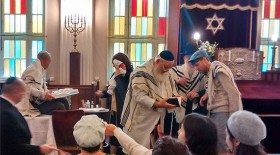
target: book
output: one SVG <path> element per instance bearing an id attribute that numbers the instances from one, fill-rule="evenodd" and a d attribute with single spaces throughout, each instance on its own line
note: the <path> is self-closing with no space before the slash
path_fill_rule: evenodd
<path id="1" fill-rule="evenodd" d="M 52 95 L 56 98 L 63 98 L 69 96 L 76 95 L 74 94 L 79 94 L 79 93 L 78 89 L 68 88 L 63 88 L 65 89 L 60 89 L 53 91 L 52 90 Z"/>
<path id="2" fill-rule="evenodd" d="M 176 107 L 180 107 L 181 105 L 182 98 L 180 97 L 172 97 L 170 98 L 166 101 L 170 104 L 176 105 Z"/>

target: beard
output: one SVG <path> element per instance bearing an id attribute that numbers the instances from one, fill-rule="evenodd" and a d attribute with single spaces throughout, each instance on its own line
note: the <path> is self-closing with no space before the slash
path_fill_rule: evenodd
<path id="1" fill-rule="evenodd" d="M 161 82 L 159 83 L 166 81 L 168 79 L 169 73 L 167 72 L 163 73 L 159 72 L 155 67 L 153 70 L 155 80 L 158 82 Z"/>

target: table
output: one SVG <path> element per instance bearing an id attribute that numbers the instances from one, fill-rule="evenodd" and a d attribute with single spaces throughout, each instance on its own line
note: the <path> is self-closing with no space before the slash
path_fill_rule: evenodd
<path id="1" fill-rule="evenodd" d="M 110 121 L 110 110 L 105 108 L 79 108 L 79 109 L 84 111 L 85 115 L 96 115 L 105 121 L 108 122 Z"/>
<path id="2" fill-rule="evenodd" d="M 53 129 L 52 120 L 52 116 L 50 115 L 42 115 L 38 117 L 24 117 L 27 122 L 32 135 L 31 144 L 38 145 L 47 144 L 51 144 L 55 146 L 56 148 L 56 144 Z M 57 155 L 57 152 L 55 151 L 48 155 Z"/>

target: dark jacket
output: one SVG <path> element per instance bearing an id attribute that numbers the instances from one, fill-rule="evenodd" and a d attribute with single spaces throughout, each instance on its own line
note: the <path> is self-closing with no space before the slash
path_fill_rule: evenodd
<path id="1" fill-rule="evenodd" d="M 1 120 L 0 125 L 1 127 L 0 132 L 1 130 L 0 138 L 1 140 L 0 145 L 1 155 L 38 155 L 40 154 L 39 147 L 39 146 L 34 145 L 30 145 L 31 138 L 31 134 L 27 123 L 23 116 L 21 114 L 16 107 L 15 107 L 10 103 L 6 100 L 0 97 L 0 116 Z"/>
<path id="2" fill-rule="evenodd" d="M 125 98 L 127 90 L 128 85 L 129 83 L 129 79 L 130 73 L 126 73 L 126 75 L 125 76 L 119 75 L 114 78 L 116 82 L 116 86 L 114 91 L 116 100 L 117 116 L 117 124 L 115 124 L 119 127 L 121 127 L 120 124 L 120 119 L 122 112 Z M 103 97 L 111 99 L 111 95 L 106 92 L 108 91 L 103 91 Z"/>

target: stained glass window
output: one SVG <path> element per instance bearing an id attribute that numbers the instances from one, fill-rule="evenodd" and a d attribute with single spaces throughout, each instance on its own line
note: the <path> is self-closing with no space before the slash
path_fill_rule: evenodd
<path id="1" fill-rule="evenodd" d="M 25 70 L 26 66 L 26 41 L 24 40 L 4 40 L 4 58 L 3 56 L 4 62 L 4 75 L 5 77 L 12 76 L 20 76 L 23 71 Z"/>
<path id="2" fill-rule="evenodd" d="M 274 43 L 270 40 L 273 35 L 278 35 L 278 38 L 280 37 L 280 0 L 262 0 L 262 11 L 261 40 L 260 50 L 264 52 L 263 68 L 262 71 L 266 71 L 271 69 L 272 61 L 272 48 Z M 279 56 L 280 58 L 279 51 L 279 47 L 280 43 L 279 38 L 276 44 L 278 47 L 275 52 L 275 67 L 279 68 L 280 67 L 279 62 Z"/>
<path id="3" fill-rule="evenodd" d="M 165 44 L 166 36 L 166 25 L 168 10 L 168 6 L 169 0 L 116 0 L 114 1 L 110 1 L 110 13 L 112 21 L 110 23 L 111 30 L 110 35 L 110 42 L 111 46 L 109 55 L 112 57 L 115 53 L 120 52 L 126 53 L 135 67 L 141 65 L 149 59 L 153 57 L 166 48 Z M 110 64 L 109 71 L 112 71 Z M 111 73 L 107 74 L 111 76 Z"/>
<path id="4" fill-rule="evenodd" d="M 0 77 L 4 77 L 15 76 L 20 77 L 22 73 L 30 63 L 36 59 L 37 53 L 44 49 L 44 11 L 44 0 L 1 0 L 0 3 L 1 17 L 4 17 L 0 24 L 3 29 L 1 29 L 1 43 L 0 45 L 3 50 L 0 54 Z"/>
<path id="5" fill-rule="evenodd" d="M 4 33 L 25 33 L 26 31 L 26 0 L 5 0 L 3 1 L 4 5 L 4 9 L 3 13 L 4 17 L 3 19 L 4 25 Z"/>

